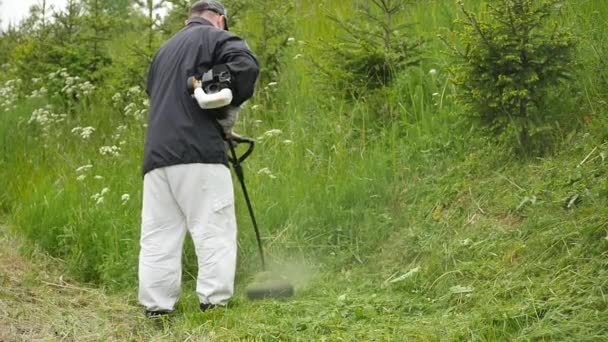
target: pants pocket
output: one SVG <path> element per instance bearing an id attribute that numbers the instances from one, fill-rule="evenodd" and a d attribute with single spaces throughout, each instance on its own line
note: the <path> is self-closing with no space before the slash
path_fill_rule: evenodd
<path id="1" fill-rule="evenodd" d="M 230 232 L 236 230 L 236 224 L 234 204 L 234 196 L 230 195 L 227 195 L 222 197 L 215 199 L 212 205 L 212 210 L 210 214 L 209 220 L 209 224 L 215 229 L 226 232 Z"/>

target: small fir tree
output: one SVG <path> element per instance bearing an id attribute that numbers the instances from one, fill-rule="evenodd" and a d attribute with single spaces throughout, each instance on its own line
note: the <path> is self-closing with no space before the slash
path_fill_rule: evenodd
<path id="1" fill-rule="evenodd" d="M 420 60 L 420 40 L 410 36 L 407 29 L 409 24 L 406 18 L 406 11 L 413 0 L 364 0 L 356 2 L 356 7 L 355 15 L 348 19 L 329 17 L 340 29 L 341 33 L 337 41 L 327 42 L 322 42 L 321 53 L 323 60 L 314 63 L 327 76 L 325 81 L 346 92 L 347 96 L 358 99 L 375 90 L 390 86 L 397 73 L 402 72 L 410 66 L 418 64 Z"/>
<path id="2" fill-rule="evenodd" d="M 571 33 L 552 19 L 561 6 L 561 2 L 557 0 L 497 0 L 488 4 L 484 20 L 465 8 L 462 0 L 458 0 L 458 5 L 463 15 L 464 30 L 458 33 L 461 48 L 451 45 L 457 59 L 452 71 L 454 76 L 453 81 L 461 90 L 457 95 L 457 100 L 480 118 L 483 123 L 499 134 L 512 128 L 516 129 L 520 148 L 527 153 L 531 146 L 531 138 L 538 132 L 545 128 L 547 123 L 555 119 L 557 113 L 545 110 L 545 106 L 551 98 L 552 90 L 559 86 L 563 80 L 567 80 L 573 68 L 573 53 L 577 42 Z"/>

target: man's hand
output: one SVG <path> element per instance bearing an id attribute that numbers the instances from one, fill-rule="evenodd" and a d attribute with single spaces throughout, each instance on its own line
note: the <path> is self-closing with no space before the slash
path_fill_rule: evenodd
<path id="1" fill-rule="evenodd" d="M 226 138 L 232 134 L 232 129 L 238 119 L 238 113 L 240 109 L 240 107 L 231 106 L 229 105 L 226 109 L 226 117 L 222 119 L 217 119 L 218 123 L 222 126 L 223 132 Z"/>

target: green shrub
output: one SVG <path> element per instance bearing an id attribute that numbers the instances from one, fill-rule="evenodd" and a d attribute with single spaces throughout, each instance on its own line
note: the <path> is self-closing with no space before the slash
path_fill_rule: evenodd
<path id="1" fill-rule="evenodd" d="M 408 7 L 413 1 L 407 0 L 388 0 L 370 1 L 357 1 L 355 15 L 351 18 L 346 19 L 329 17 L 339 28 L 340 35 L 339 39 L 328 42 L 321 41 L 320 51 L 321 57 L 316 64 L 325 76 L 324 83 L 328 83 L 335 89 L 341 89 L 349 98 L 360 99 L 371 92 L 392 85 L 396 75 L 405 70 L 410 66 L 418 64 L 420 60 L 419 40 L 408 36 L 408 22 L 405 18 Z"/>
<path id="2" fill-rule="evenodd" d="M 529 152 L 535 135 L 548 129 L 548 125 L 561 114 L 546 108 L 556 96 L 556 90 L 570 75 L 573 70 L 573 55 L 576 45 L 576 40 L 566 27 L 561 27 L 552 19 L 561 6 L 558 0 L 501 0 L 488 4 L 483 17 L 475 14 L 465 8 L 463 1 L 459 0 L 458 5 L 464 16 L 461 22 L 465 27 L 458 35 L 460 46 L 452 46 L 457 60 L 452 70 L 454 75 L 453 81 L 460 89 L 456 99 L 496 133 L 517 131 L 519 148 L 525 152 Z"/>

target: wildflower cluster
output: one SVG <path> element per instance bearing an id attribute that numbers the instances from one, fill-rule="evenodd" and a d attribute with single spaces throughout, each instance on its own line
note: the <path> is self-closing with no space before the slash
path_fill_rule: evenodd
<path id="1" fill-rule="evenodd" d="M 64 122 L 68 116 L 65 114 L 58 114 L 52 112 L 52 106 L 48 105 L 47 106 L 34 110 L 29 120 L 28 119 L 28 124 L 35 125 L 41 128 L 42 131 L 46 134 L 51 133 L 51 128 L 55 125 Z"/>
<path id="2" fill-rule="evenodd" d="M 78 175 L 76 179 L 78 181 L 84 181 L 85 178 L 86 180 L 86 172 L 92 168 L 94 166 L 90 164 L 85 165 L 81 166 L 75 170 Z"/>
<path id="3" fill-rule="evenodd" d="M 96 205 L 98 205 L 103 204 L 104 200 L 104 196 L 111 190 L 109 188 L 105 187 L 100 192 L 95 194 L 91 196 L 91 199 L 94 200 Z"/>
<path id="4" fill-rule="evenodd" d="M 46 87 L 42 87 L 40 88 L 32 91 L 32 92 L 29 96 L 29 98 L 42 98 L 48 94 L 48 91 Z"/>
<path id="5" fill-rule="evenodd" d="M 256 139 L 259 140 L 263 140 L 267 138 L 269 138 L 283 134 L 281 133 L 283 132 L 279 129 L 272 129 L 268 131 L 267 131 L 261 136 Z"/>
<path id="6" fill-rule="evenodd" d="M 128 127 L 125 125 L 121 125 L 117 127 L 115 132 L 112 136 L 112 138 L 116 141 L 118 141 L 121 146 L 126 144 L 126 142 L 125 140 L 121 140 L 123 136 L 123 133 L 125 133 Z"/>
<path id="7" fill-rule="evenodd" d="M 17 79 L 9 80 L 4 83 L 0 88 L 0 108 L 3 112 L 7 112 L 16 108 L 15 103 L 18 98 L 17 89 L 21 83 L 21 79 Z"/>
<path id="8" fill-rule="evenodd" d="M 66 68 L 63 68 L 48 74 L 48 83 L 54 85 L 58 88 L 60 94 L 66 99 L 80 99 L 92 95 L 96 87 L 91 82 L 84 80 L 77 76 L 72 76 L 68 73 Z"/>
<path id="9" fill-rule="evenodd" d="M 149 108 L 149 100 L 141 88 L 137 86 L 129 88 L 125 94 L 119 93 L 114 94 L 112 98 L 113 106 L 122 112 L 125 116 L 134 118 L 139 121 L 143 120 Z"/>
<path id="10" fill-rule="evenodd" d="M 99 148 L 99 150 L 100 154 L 105 156 L 107 155 L 111 156 L 116 157 L 120 156 L 120 147 L 113 145 L 111 146 L 103 146 Z"/>
<path id="11" fill-rule="evenodd" d="M 95 128 L 90 126 L 86 127 L 75 127 L 70 131 L 76 135 L 78 135 L 84 140 L 88 140 L 89 138 L 95 130 Z"/>

